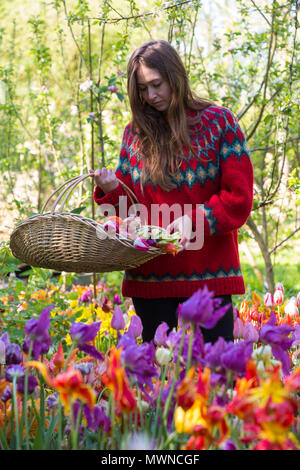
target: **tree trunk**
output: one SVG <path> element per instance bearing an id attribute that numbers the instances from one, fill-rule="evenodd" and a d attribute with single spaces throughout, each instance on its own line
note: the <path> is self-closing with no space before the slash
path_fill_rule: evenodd
<path id="1" fill-rule="evenodd" d="M 259 231 L 256 225 L 251 216 L 247 219 L 247 224 L 254 236 L 256 241 L 258 244 L 262 254 L 265 264 L 265 279 L 267 290 L 270 292 L 274 292 L 275 283 L 274 280 L 274 274 L 273 267 L 271 259 L 269 252 L 268 247 L 265 242 L 263 237 Z"/>

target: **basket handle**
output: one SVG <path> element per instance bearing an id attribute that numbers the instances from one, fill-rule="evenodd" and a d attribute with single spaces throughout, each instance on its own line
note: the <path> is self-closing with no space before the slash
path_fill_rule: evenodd
<path id="1" fill-rule="evenodd" d="M 89 177 L 93 177 L 93 174 L 83 174 L 85 175 L 80 175 L 72 178 L 63 183 L 52 193 L 44 204 L 41 210 L 41 215 L 43 214 L 49 202 L 53 197 L 56 194 L 65 186 L 65 187 L 55 201 L 50 212 L 54 214 L 57 206 L 59 202 L 65 194 L 65 196 L 60 207 L 59 213 L 63 212 L 64 205 L 70 194 L 74 190 L 77 185 Z M 138 203 L 137 197 L 129 187 L 125 183 L 118 179 L 118 180 L 122 186 L 130 200 L 131 204 L 135 204 Z"/>

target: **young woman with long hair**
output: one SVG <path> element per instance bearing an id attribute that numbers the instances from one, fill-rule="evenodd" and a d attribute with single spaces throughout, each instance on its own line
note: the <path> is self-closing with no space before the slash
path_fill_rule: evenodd
<path id="1" fill-rule="evenodd" d="M 153 259 L 136 268 L 126 271 L 122 285 L 123 296 L 132 298 L 135 309 L 143 324 L 143 340 L 150 341 L 160 323 L 166 322 L 170 328 L 177 327 L 177 307 L 199 289 L 205 286 L 217 297 L 222 297 L 222 304 L 230 304 L 230 308 L 213 329 L 209 330 L 202 329 L 204 340 L 214 342 L 221 336 L 227 340 L 233 340 L 233 318 L 232 295 L 243 294 L 245 289 L 239 261 L 237 231 L 246 221 L 252 208 L 253 186 L 253 170 L 243 133 L 235 117 L 229 110 L 197 96 L 191 89 L 186 71 L 180 56 L 168 42 L 160 40 L 147 42 L 135 50 L 129 60 L 127 70 L 127 87 L 132 116 L 124 131 L 118 165 L 116 171 L 104 168 L 92 171 L 96 185 L 94 198 L 98 205 L 110 204 L 118 210 L 119 198 L 126 195 L 119 180 L 123 181 L 136 195 L 139 202 L 152 214 L 153 207 L 181 207 L 180 216 L 171 213 L 167 231 L 181 231 L 183 250 L 175 256 L 168 254 Z M 195 234 L 203 236 L 202 242 L 196 250 L 192 244 Z M 162 225 L 162 219 L 159 215 L 158 224 Z"/>

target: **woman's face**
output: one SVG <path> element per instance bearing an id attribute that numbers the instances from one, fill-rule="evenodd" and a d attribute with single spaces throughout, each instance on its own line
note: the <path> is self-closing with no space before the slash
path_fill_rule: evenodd
<path id="1" fill-rule="evenodd" d="M 168 109 L 171 97 L 171 89 L 168 82 L 164 80 L 158 70 L 156 69 L 149 68 L 142 63 L 137 70 L 137 84 L 139 92 L 144 101 L 159 111 L 163 112 Z"/>

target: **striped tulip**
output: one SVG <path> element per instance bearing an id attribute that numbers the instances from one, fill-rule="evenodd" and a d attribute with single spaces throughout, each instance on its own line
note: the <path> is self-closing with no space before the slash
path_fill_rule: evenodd
<path id="1" fill-rule="evenodd" d="M 275 292 L 277 290 L 281 290 L 284 295 L 284 287 L 282 283 L 279 282 L 275 284 L 275 290 L 274 288 Z"/>
<path id="2" fill-rule="evenodd" d="M 279 305 L 283 303 L 284 295 L 282 290 L 277 289 L 274 293 L 274 297 L 273 297 L 275 305 Z"/>
<path id="3" fill-rule="evenodd" d="M 269 308 L 272 308 L 274 305 L 274 299 L 272 294 L 270 293 L 266 293 L 264 299 L 264 305 Z"/>

